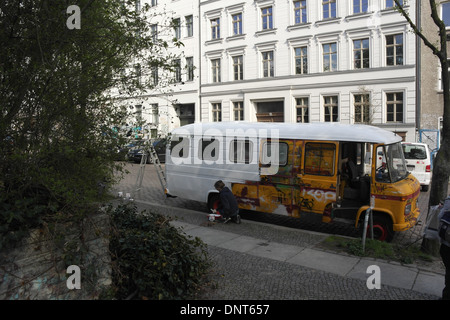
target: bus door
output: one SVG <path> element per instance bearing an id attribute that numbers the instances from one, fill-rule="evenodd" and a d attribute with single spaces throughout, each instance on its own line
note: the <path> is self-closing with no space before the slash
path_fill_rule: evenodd
<path id="1" fill-rule="evenodd" d="M 302 203 L 302 198 L 301 196 L 303 192 L 303 175 L 304 171 L 303 168 L 304 140 L 296 140 L 294 143 L 293 173 L 293 216 L 300 217 L 300 213 L 302 209 L 302 206 L 308 206 L 308 202 Z"/>
<path id="2" fill-rule="evenodd" d="M 284 139 L 274 140 L 268 139 L 262 141 L 260 162 L 261 176 L 258 190 L 258 194 L 260 202 L 260 206 L 259 210 L 266 212 L 288 215 L 292 215 L 292 195 L 293 173 L 293 162 L 294 140 Z"/>
<path id="3" fill-rule="evenodd" d="M 296 201 L 301 212 L 327 213 L 331 213 L 331 209 L 332 203 L 336 202 L 337 171 L 339 143 L 335 142 L 311 141 L 305 141 L 303 144 L 303 154 L 300 172 L 297 176 L 296 184 L 300 187 L 296 188 Z"/>

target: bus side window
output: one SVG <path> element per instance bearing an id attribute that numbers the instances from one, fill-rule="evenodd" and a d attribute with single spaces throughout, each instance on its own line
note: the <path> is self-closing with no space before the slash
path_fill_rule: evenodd
<path id="1" fill-rule="evenodd" d="M 324 143 L 307 143 L 305 149 L 305 159 L 304 170 L 305 174 L 317 175 L 324 176 L 333 176 L 335 172 L 335 165 L 336 147 L 334 144 Z"/>
<path id="2" fill-rule="evenodd" d="M 204 160 L 217 161 L 219 157 L 219 155 L 220 141 L 217 139 L 213 137 L 210 138 L 206 137 L 202 139 L 201 139 L 199 143 L 200 143 L 199 148 L 199 153 L 198 155 L 199 159 Z"/>
<path id="3" fill-rule="evenodd" d="M 288 161 L 288 154 L 289 148 L 288 144 L 283 142 L 279 143 L 269 142 L 264 142 L 263 147 L 261 159 L 261 163 L 263 167 L 268 167 L 272 165 L 281 166 L 285 166 Z M 272 155 L 272 150 L 278 151 L 278 154 Z"/>
<path id="4" fill-rule="evenodd" d="M 253 142 L 247 139 L 243 140 L 238 140 L 236 139 L 230 142 L 230 158 L 229 160 L 233 163 L 243 163 L 248 164 L 252 162 L 253 148 Z"/>
<path id="5" fill-rule="evenodd" d="M 170 147 L 170 154 L 172 157 L 179 158 L 185 158 L 189 157 L 189 138 L 187 137 L 174 136 L 171 140 Z"/>

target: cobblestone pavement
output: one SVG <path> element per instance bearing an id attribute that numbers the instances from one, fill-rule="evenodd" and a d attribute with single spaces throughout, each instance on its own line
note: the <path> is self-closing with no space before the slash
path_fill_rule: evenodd
<path id="1" fill-rule="evenodd" d="M 208 300 L 223 299 L 227 300 L 254 299 L 282 300 L 317 299 L 333 300 L 371 299 L 379 300 L 406 299 L 434 300 L 440 297 L 407 289 L 397 288 L 382 284 L 381 290 L 368 290 L 366 282 L 284 262 L 250 255 L 213 246 L 208 246 L 208 251 L 214 265 L 209 277 L 214 285 L 197 298 Z M 251 213 L 246 213 L 242 224 L 211 224 L 210 227 L 260 239 L 291 245 L 314 246 L 325 239 L 331 233 L 353 236 L 359 236 L 352 226 L 338 223 L 330 224 L 318 223 L 316 218 L 298 219 L 279 217 L 279 221 L 267 215 L 257 213 L 259 222 L 250 222 Z M 140 190 L 136 191 L 136 181 L 140 165 L 127 163 L 126 168 L 129 172 L 119 184 L 114 188 L 114 192 L 129 193 L 140 209 L 149 209 L 163 214 L 174 215 L 170 207 L 190 209 L 177 218 L 191 224 L 209 226 L 206 217 L 206 207 L 204 203 L 177 198 L 165 198 L 153 165 L 146 165 L 144 176 Z M 398 234 L 394 240 L 406 244 L 420 241 L 422 228 L 425 223 L 428 193 L 421 193 L 419 201 L 422 213 L 420 218 L 423 222 L 411 230 Z M 439 271 L 443 270 L 438 262 L 433 267 Z M 277 225 L 290 225 L 291 228 L 279 227 Z"/>

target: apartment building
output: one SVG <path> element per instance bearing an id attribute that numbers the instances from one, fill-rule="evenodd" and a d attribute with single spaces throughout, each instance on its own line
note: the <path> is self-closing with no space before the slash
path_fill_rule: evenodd
<path id="1" fill-rule="evenodd" d="M 159 119 L 158 130 L 163 134 L 180 125 L 191 122 L 240 121 L 368 123 L 397 133 L 409 141 L 415 141 L 416 103 L 416 39 L 405 19 L 394 8 L 393 0 L 188 0 L 151 0 L 156 10 L 174 11 L 172 18 L 179 19 L 181 41 L 184 43 L 179 82 L 165 95 L 158 94 L 142 97 L 142 105 L 158 105 Z M 403 4 L 412 17 L 416 16 L 415 0 Z M 190 63 L 194 65 L 193 71 L 188 72 Z"/>
<path id="2" fill-rule="evenodd" d="M 166 41 L 169 45 L 166 52 L 179 57 L 172 63 L 176 66 L 172 72 L 155 68 L 142 73 L 139 69 L 139 61 L 134 62 L 135 70 L 129 71 L 138 74 L 138 78 L 146 77 L 152 81 L 152 87 L 146 92 L 137 96 L 129 96 L 125 94 L 117 93 L 116 97 L 119 105 L 128 109 L 130 115 L 125 124 L 126 130 L 133 129 L 133 136 L 150 137 L 154 138 L 167 135 L 175 128 L 185 124 L 192 123 L 199 118 L 199 84 L 198 79 L 200 50 L 199 37 L 199 0 L 136 0 L 136 10 L 140 10 L 143 6 L 147 5 L 151 8 L 147 12 L 151 35 L 154 41 Z M 184 44 L 180 47 L 173 46 L 173 39 L 178 39 Z"/>

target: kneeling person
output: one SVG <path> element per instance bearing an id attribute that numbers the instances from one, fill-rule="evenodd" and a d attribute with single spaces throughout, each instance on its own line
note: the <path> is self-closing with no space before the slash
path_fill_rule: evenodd
<path id="1" fill-rule="evenodd" d="M 234 196 L 229 188 L 224 185 L 223 181 L 219 180 L 213 185 L 219 192 L 220 200 L 220 204 L 217 210 L 225 219 L 224 223 L 229 222 L 227 221 L 232 220 L 240 224 L 240 220 L 238 204 Z"/>

